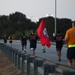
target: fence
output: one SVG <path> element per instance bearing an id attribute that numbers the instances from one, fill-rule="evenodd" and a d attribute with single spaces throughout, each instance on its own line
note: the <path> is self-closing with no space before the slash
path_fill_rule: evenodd
<path id="1" fill-rule="evenodd" d="M 0 49 L 3 51 L 10 61 L 12 61 L 15 65 L 15 67 L 16 65 L 19 70 L 20 68 L 23 75 L 24 75 L 25 71 L 26 71 L 26 75 L 31 75 L 30 72 L 31 64 L 33 64 L 33 75 L 38 75 L 39 74 L 38 69 L 38 67 L 42 68 L 43 72 L 43 73 L 40 74 L 42 75 L 47 75 L 51 74 L 58 75 L 75 75 L 75 71 L 64 70 L 66 71 L 63 70 L 62 74 L 58 74 L 56 71 L 56 65 L 55 64 L 51 64 L 47 63 L 42 59 L 38 59 L 35 57 L 28 54 L 26 54 L 19 50 L 14 48 L 12 48 L 2 43 L 0 43 Z M 26 64 L 26 65 L 25 66 L 25 64 Z M 26 66 L 26 69 L 25 68 Z"/>

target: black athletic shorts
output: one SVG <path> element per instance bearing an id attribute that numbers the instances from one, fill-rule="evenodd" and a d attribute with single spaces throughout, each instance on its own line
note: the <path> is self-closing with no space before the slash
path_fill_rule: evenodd
<path id="1" fill-rule="evenodd" d="M 62 47 L 58 47 L 57 46 L 56 51 L 61 51 Z"/>
<path id="2" fill-rule="evenodd" d="M 67 53 L 67 57 L 70 61 L 70 59 L 75 59 L 75 47 L 70 47 L 72 48 L 68 48 Z"/>
<path id="3" fill-rule="evenodd" d="M 61 51 L 61 50 L 63 46 L 63 44 L 61 43 L 56 43 L 56 49 L 57 51 Z"/>
<path id="4" fill-rule="evenodd" d="M 12 43 L 12 40 L 8 41 L 11 43 Z"/>
<path id="5" fill-rule="evenodd" d="M 34 51 L 36 48 L 36 44 L 30 44 L 30 49 L 34 48 L 33 49 Z"/>
<path id="6" fill-rule="evenodd" d="M 22 46 L 27 45 L 27 42 L 24 42 L 23 40 L 22 45 Z"/>

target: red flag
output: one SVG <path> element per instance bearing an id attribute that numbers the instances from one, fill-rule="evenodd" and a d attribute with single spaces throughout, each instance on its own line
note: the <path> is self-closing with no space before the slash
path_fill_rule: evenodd
<path id="1" fill-rule="evenodd" d="M 50 40 L 48 35 L 47 32 L 44 20 L 43 18 L 37 30 L 37 33 L 40 39 L 41 43 L 42 44 L 46 45 L 49 49 L 50 45 Z"/>

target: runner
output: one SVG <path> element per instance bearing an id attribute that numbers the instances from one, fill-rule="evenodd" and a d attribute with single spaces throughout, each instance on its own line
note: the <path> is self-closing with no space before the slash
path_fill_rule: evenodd
<path id="1" fill-rule="evenodd" d="M 21 35 L 21 39 L 22 51 L 24 51 L 26 54 L 26 49 L 27 41 L 27 37 L 23 31 L 22 37 Z"/>
<path id="2" fill-rule="evenodd" d="M 73 66 L 74 65 L 75 67 L 75 21 L 73 22 L 72 23 L 72 28 L 71 28 L 66 31 L 66 35 L 65 36 L 64 41 L 66 41 L 68 49 L 67 52 L 68 65 L 71 66 Z M 74 63 L 74 64 L 73 65 L 73 63 Z"/>
<path id="3" fill-rule="evenodd" d="M 4 43 L 7 43 L 7 37 L 8 36 L 4 35 Z"/>
<path id="4" fill-rule="evenodd" d="M 56 35 L 54 40 L 56 43 L 56 48 L 58 59 L 58 61 L 61 61 L 61 52 L 63 45 L 63 37 L 60 32 L 61 31 L 57 31 L 57 35 Z"/>
<path id="5" fill-rule="evenodd" d="M 35 51 L 37 44 L 38 36 L 36 35 L 34 30 L 33 29 L 30 36 L 29 36 L 30 48 L 31 51 L 30 51 L 33 56 L 35 55 Z"/>
<path id="6" fill-rule="evenodd" d="M 13 37 L 11 34 L 8 38 L 9 40 L 10 45 L 11 43 L 11 47 L 12 47 Z"/>

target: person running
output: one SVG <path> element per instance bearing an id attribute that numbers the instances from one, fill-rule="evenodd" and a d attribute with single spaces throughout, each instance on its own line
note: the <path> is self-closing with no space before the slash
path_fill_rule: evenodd
<path id="1" fill-rule="evenodd" d="M 33 55 L 35 55 L 35 51 L 37 44 L 38 36 L 36 35 L 34 30 L 32 30 L 30 35 L 28 39 L 29 39 L 30 44 L 30 48 L 31 52 L 30 50 L 31 55 L 35 56 Z"/>
<path id="2" fill-rule="evenodd" d="M 8 38 L 9 40 L 10 45 L 11 43 L 11 47 L 12 47 L 13 37 L 11 34 Z"/>
<path id="3" fill-rule="evenodd" d="M 58 61 L 61 61 L 61 52 L 63 45 L 63 37 L 60 32 L 61 31 L 57 31 L 57 33 L 54 40 L 56 43 L 56 48 L 58 59 Z"/>
<path id="4" fill-rule="evenodd" d="M 75 67 L 75 21 L 73 22 L 72 23 L 72 28 L 68 29 L 66 32 L 65 36 L 64 41 L 66 41 L 68 49 L 67 50 L 67 54 L 68 64 L 69 66 L 73 66 L 73 62 Z"/>
<path id="5" fill-rule="evenodd" d="M 8 36 L 4 35 L 4 43 L 7 43 L 7 37 Z"/>
<path id="6" fill-rule="evenodd" d="M 21 35 L 21 39 L 22 51 L 24 51 L 26 54 L 26 49 L 27 41 L 27 37 L 23 31 L 22 37 Z"/>

